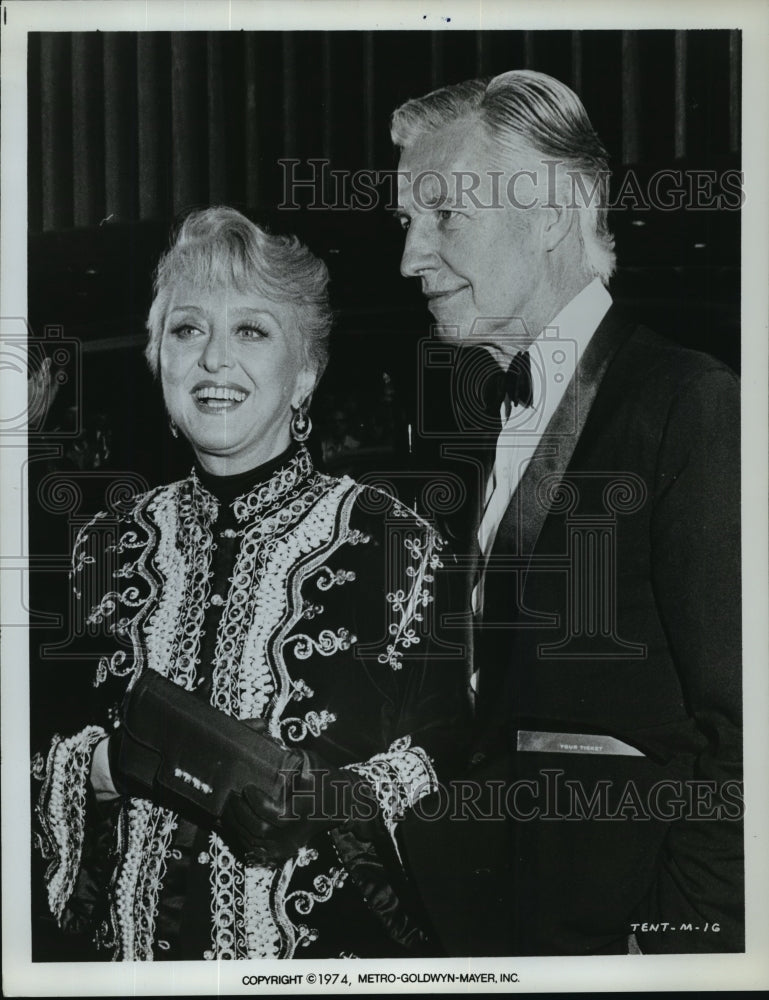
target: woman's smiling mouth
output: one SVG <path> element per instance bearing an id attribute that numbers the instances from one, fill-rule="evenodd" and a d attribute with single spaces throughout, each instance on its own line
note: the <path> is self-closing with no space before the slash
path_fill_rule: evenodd
<path id="1" fill-rule="evenodd" d="M 241 404 L 249 394 L 246 390 L 239 386 L 213 383 L 203 383 L 195 386 L 192 393 L 196 406 L 201 412 L 214 413 L 229 411 Z"/>

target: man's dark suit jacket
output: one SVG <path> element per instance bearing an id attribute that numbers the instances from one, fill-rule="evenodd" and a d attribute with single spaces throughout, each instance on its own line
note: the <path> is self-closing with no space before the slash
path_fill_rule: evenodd
<path id="1" fill-rule="evenodd" d="M 740 416 L 738 380 L 731 370 L 709 356 L 682 348 L 629 321 L 613 306 L 588 344 L 574 377 L 502 520 L 487 570 L 483 625 L 475 637 L 475 664 L 479 671 L 476 737 L 466 778 L 479 783 L 480 797 L 466 784 L 457 817 L 407 822 L 403 831 L 408 861 L 443 946 L 450 955 L 590 954 L 627 952 L 631 932 L 644 952 L 701 952 L 743 950 L 743 866 L 741 810 Z"/>

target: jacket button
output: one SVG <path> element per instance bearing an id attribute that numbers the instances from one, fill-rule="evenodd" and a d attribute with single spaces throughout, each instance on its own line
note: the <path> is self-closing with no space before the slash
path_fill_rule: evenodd
<path id="1" fill-rule="evenodd" d="M 197 856 L 197 860 L 199 864 L 203 865 L 208 863 L 210 859 L 209 854 L 204 851 Z"/>

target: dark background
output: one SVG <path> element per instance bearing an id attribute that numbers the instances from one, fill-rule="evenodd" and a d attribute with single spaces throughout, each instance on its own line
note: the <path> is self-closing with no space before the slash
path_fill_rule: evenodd
<path id="1" fill-rule="evenodd" d="M 312 449 L 321 465 L 360 476 L 431 468 L 440 440 L 420 438 L 420 414 L 427 405 L 437 427 L 452 420 L 446 378 L 428 389 L 419 362 L 419 341 L 429 334 L 430 320 L 417 286 L 398 275 L 403 234 L 382 204 L 370 211 L 314 210 L 278 210 L 283 197 L 281 158 L 299 158 L 298 176 L 308 176 L 308 158 L 328 158 L 331 170 L 395 169 L 387 122 L 395 105 L 444 84 L 525 66 L 553 74 L 577 90 L 609 152 L 617 184 L 631 168 L 642 183 L 658 169 L 727 171 L 740 168 L 740 33 L 735 31 L 449 31 L 439 32 L 44 33 L 28 35 L 29 322 L 33 364 L 49 356 L 58 390 L 48 413 L 31 427 L 29 449 L 30 580 L 32 751 L 43 749 L 54 726 L 66 733 L 67 669 L 75 659 L 66 573 L 74 535 L 84 522 L 122 495 L 185 475 L 192 457 L 184 444 L 170 437 L 160 395 L 142 357 L 153 269 L 176 221 L 191 207 L 228 203 L 275 229 L 297 232 L 330 265 L 333 303 L 338 313 L 329 368 L 315 398 Z M 740 215 L 737 211 L 644 210 L 628 204 L 610 213 L 620 264 L 610 291 L 659 331 L 739 367 Z M 35 935 L 37 958 L 65 958 L 41 924 Z M 418 503 L 417 490 L 401 499 Z"/>
<path id="2" fill-rule="evenodd" d="M 417 284 L 398 275 L 402 235 L 383 204 L 370 211 L 279 210 L 284 197 L 282 158 L 298 158 L 297 176 L 308 177 L 310 158 L 326 158 L 332 170 L 395 169 L 387 122 L 395 105 L 439 85 L 525 66 L 551 73 L 576 88 L 610 154 L 616 189 L 631 168 L 642 184 L 658 169 L 723 171 L 740 167 L 740 32 L 719 30 L 679 31 L 633 31 L 50 33 L 29 35 L 29 317 L 35 339 L 51 341 L 50 331 L 76 340 L 81 370 L 59 372 L 66 377 L 47 427 L 69 423 L 91 433 L 82 449 L 92 450 L 97 425 L 111 452 L 101 463 L 142 474 L 152 485 L 184 471 L 189 456 L 167 437 L 158 388 L 153 385 L 141 355 L 153 268 L 175 221 L 190 208 L 225 202 L 274 228 L 297 232 L 330 265 L 332 298 L 338 314 L 330 368 L 315 402 L 316 450 L 337 453 L 345 437 L 381 452 L 403 448 L 409 419 L 418 433 L 414 407 L 420 377 L 413 344 L 430 329 Z M 620 264 L 610 290 L 661 332 L 739 365 L 739 211 L 634 211 L 632 198 L 611 214 Z"/>

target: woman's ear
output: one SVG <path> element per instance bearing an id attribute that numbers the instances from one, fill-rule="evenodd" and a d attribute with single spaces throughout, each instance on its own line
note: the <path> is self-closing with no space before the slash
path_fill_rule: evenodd
<path id="1" fill-rule="evenodd" d="M 292 397 L 292 407 L 297 410 L 307 403 L 314 390 L 316 382 L 316 369 L 306 365 L 299 374 L 297 378 L 296 383 Z"/>

